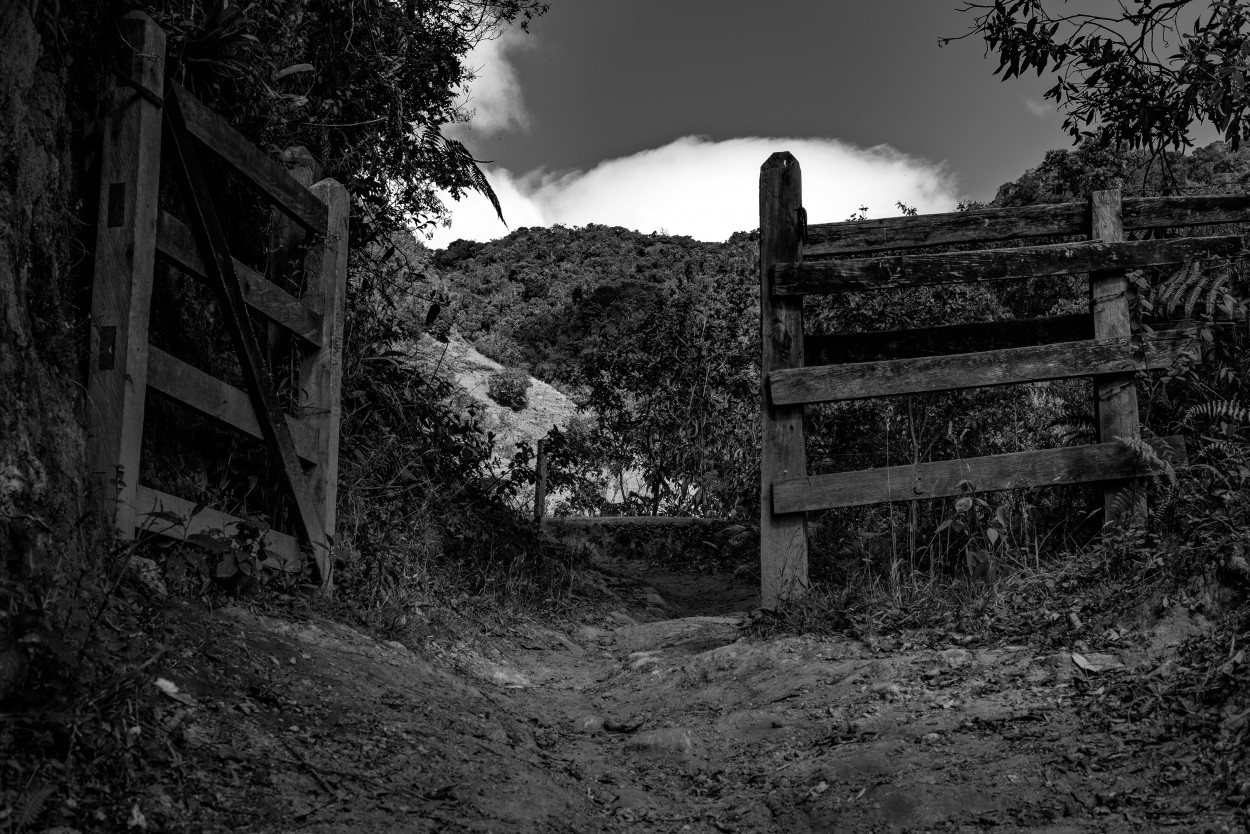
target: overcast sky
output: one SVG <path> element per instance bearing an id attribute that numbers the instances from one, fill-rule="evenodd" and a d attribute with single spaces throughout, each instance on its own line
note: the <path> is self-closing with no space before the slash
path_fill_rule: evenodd
<path id="1" fill-rule="evenodd" d="M 447 131 L 492 164 L 483 166 L 501 200 L 510 227 L 599 223 L 718 241 L 758 226 L 759 165 L 774 151 L 794 152 L 803 170 L 804 204 L 813 223 L 843 220 L 863 205 L 870 217 L 896 216 L 898 200 L 925 212 L 952 210 L 959 199 L 990 200 L 998 186 L 1037 165 L 1048 148 L 1071 146 L 1060 127 L 1062 119 L 1042 97 L 1047 79 L 999 80 L 979 38 L 938 47 L 938 37 L 962 34 L 972 23 L 959 0 L 893 0 L 812 2 L 806 0 L 551 0 L 551 12 L 531 24 L 529 35 L 516 30 L 479 48 L 469 59 L 479 76 L 467 93 L 473 123 Z M 471 195 L 453 204 L 453 226 L 438 230 L 429 246 L 442 247 L 457 238 L 485 240 L 508 234 L 483 197 Z"/>

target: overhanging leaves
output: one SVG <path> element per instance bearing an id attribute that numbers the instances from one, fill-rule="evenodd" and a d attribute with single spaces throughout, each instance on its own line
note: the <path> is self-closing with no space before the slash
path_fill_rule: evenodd
<path id="1" fill-rule="evenodd" d="M 979 35 L 999 61 L 996 73 L 1007 79 L 1032 71 L 1056 75 L 1056 83 L 1045 94 L 1065 115 L 1064 128 L 1075 141 L 1093 136 L 1103 143 L 1159 153 L 1167 149 L 1190 147 L 1189 130 L 1194 123 L 1211 122 L 1236 149 L 1244 133 L 1249 102 L 1244 85 L 1250 51 L 1250 6 L 1236 0 L 1126 0 L 1115 15 L 1071 11 L 1067 4 L 1052 12 L 1037 0 L 996 0 L 992 3 L 967 2 L 963 10 L 974 14 L 974 24 L 968 35 Z"/>

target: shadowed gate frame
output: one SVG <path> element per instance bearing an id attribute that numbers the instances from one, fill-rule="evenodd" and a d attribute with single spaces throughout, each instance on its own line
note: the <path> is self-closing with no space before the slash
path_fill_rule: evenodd
<path id="1" fill-rule="evenodd" d="M 265 443 L 292 506 L 298 538 L 269 530 L 265 545 L 286 557 L 300 558 L 301 544 L 311 550 L 323 586 L 330 585 L 336 506 L 344 300 L 348 246 L 348 196 L 342 185 L 329 178 L 307 187 L 184 89 L 165 78 L 165 35 L 147 15 L 132 11 L 118 22 L 124 44 L 103 135 L 87 395 L 88 454 L 95 504 L 123 540 L 133 538 L 139 526 L 168 535 L 185 536 L 238 523 L 237 518 L 138 483 L 145 397 L 149 387 Z M 199 163 L 200 148 L 207 150 L 315 240 L 303 262 L 308 288 L 301 299 L 231 257 Z M 244 392 L 148 344 L 149 315 L 155 259 L 159 255 L 215 288 L 248 389 Z M 257 312 L 291 334 L 300 352 L 298 415 L 284 414 L 249 316 Z M 185 201 L 189 225 L 160 208 L 158 198 L 161 170 L 176 174 Z"/>

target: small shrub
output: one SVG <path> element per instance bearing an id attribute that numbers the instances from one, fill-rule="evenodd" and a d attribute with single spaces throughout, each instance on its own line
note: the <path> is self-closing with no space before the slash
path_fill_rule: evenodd
<path id="1" fill-rule="evenodd" d="M 519 412 L 528 406 L 528 390 L 531 384 L 530 376 L 524 370 L 513 368 L 506 368 L 491 376 L 488 385 L 488 394 L 496 403 Z"/>

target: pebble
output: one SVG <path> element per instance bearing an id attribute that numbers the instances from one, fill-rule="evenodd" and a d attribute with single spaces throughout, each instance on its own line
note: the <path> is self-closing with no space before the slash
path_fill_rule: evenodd
<path id="1" fill-rule="evenodd" d="M 603 730 L 605 725 L 605 718 L 594 714 L 584 714 L 574 719 L 573 725 L 575 731 L 587 734 L 596 734 Z"/>
<path id="2" fill-rule="evenodd" d="M 944 661 L 949 668 L 959 668 L 968 665 L 972 662 L 972 656 L 970 652 L 964 649 L 958 648 L 951 648 L 940 653 Z"/>
<path id="3" fill-rule="evenodd" d="M 576 634 L 578 638 L 586 642 L 602 644 L 609 644 L 614 641 L 615 637 L 614 633 L 608 630 L 591 625 L 583 625 L 577 629 Z"/>
<path id="4" fill-rule="evenodd" d="M 631 738 L 626 744 L 626 750 L 684 755 L 693 753 L 695 744 L 693 735 L 689 729 L 681 728 L 665 728 L 642 732 Z"/>
<path id="5" fill-rule="evenodd" d="M 651 807 L 652 803 L 650 796 L 645 792 L 641 790 L 630 788 L 619 788 L 614 799 L 614 804 L 621 809 L 641 809 Z"/>

